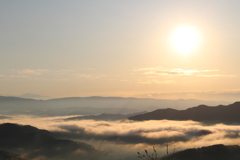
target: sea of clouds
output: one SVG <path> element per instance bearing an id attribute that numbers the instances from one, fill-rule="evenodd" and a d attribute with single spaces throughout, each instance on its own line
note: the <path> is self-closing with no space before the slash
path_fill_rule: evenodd
<path id="1" fill-rule="evenodd" d="M 138 121 L 122 120 L 124 121 L 107 121 L 85 120 L 65 121 L 64 119 L 68 116 L 60 117 L 42 117 L 20 116 L 7 116 L 7 117 L 0 119 L 0 123 L 15 123 L 25 125 L 31 125 L 40 129 L 44 129 L 53 132 L 57 137 L 85 142 L 92 145 L 98 149 L 106 153 L 106 159 L 120 159 L 137 158 L 136 151 L 143 152 L 144 149 L 151 150 L 154 145 L 160 157 L 166 154 L 166 147 L 168 146 L 168 152 L 174 152 L 189 148 L 198 148 L 204 146 L 208 146 L 216 144 L 233 145 L 240 145 L 240 125 L 213 124 L 211 125 L 203 124 L 199 122 L 191 121 L 182 121 L 160 120 Z"/>

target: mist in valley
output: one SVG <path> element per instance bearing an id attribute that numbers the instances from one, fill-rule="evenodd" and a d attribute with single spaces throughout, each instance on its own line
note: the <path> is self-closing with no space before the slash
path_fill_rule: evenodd
<path id="1" fill-rule="evenodd" d="M 84 142 L 92 146 L 101 153 L 102 156 L 96 155 L 99 160 L 101 156 L 103 159 L 138 159 L 136 152 L 144 152 L 145 148 L 151 153 L 153 145 L 157 150 L 159 158 L 166 155 L 166 147 L 169 146 L 169 152 L 175 152 L 190 148 L 196 148 L 218 144 L 231 145 L 236 145 L 240 143 L 240 125 L 230 125 L 220 124 L 208 125 L 193 121 L 180 121 L 162 120 L 136 121 L 124 120 L 114 121 L 78 120 L 66 121 L 64 120 L 70 116 L 48 117 L 39 117 L 19 115 L 20 116 L 10 116 L 0 120 L 0 123 L 15 123 L 23 125 L 30 125 L 42 129 L 50 131 L 54 137 L 61 139 L 66 139 L 78 142 Z M 94 158 L 90 152 L 90 159 Z M 70 157 L 72 153 L 68 153 Z M 82 157 L 81 153 L 78 157 Z"/>

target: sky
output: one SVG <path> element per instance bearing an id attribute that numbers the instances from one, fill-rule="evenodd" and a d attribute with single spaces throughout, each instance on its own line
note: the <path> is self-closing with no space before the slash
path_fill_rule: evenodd
<path id="1" fill-rule="evenodd" d="M 240 94 L 239 45 L 240 37 L 240 18 L 239 14 L 240 2 L 236 0 L 167 0 L 154 0 L 150 1 L 142 0 L 100 0 L 90 0 L 86 1 L 80 0 L 46 0 L 36 1 L 26 0 L 22 1 L 14 0 L 1 0 L 0 5 L 0 86 L 0 95 L 22 95 L 28 93 L 51 97 L 111 96 L 169 99 L 192 99 L 237 101 Z M 169 40 L 174 31 L 182 25 L 190 26 L 198 32 L 200 39 L 196 48 L 187 54 L 182 53 L 171 45 Z"/>

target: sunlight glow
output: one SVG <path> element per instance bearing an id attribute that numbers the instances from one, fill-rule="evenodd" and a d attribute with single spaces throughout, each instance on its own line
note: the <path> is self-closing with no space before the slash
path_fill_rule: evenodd
<path id="1" fill-rule="evenodd" d="M 173 32 L 171 39 L 171 43 L 174 49 L 182 53 L 187 54 L 191 52 L 196 49 L 196 48 L 199 44 L 200 38 L 199 32 L 195 29 L 189 26 L 182 26 L 178 28 Z"/>

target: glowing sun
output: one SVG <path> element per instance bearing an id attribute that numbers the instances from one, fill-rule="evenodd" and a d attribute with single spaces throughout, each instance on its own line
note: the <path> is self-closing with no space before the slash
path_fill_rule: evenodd
<path id="1" fill-rule="evenodd" d="M 189 26 L 180 26 L 182 27 L 178 27 L 173 33 L 171 37 L 171 43 L 174 49 L 182 53 L 186 54 L 191 52 L 196 49 L 199 44 L 200 38 L 199 32 L 194 28 Z"/>

